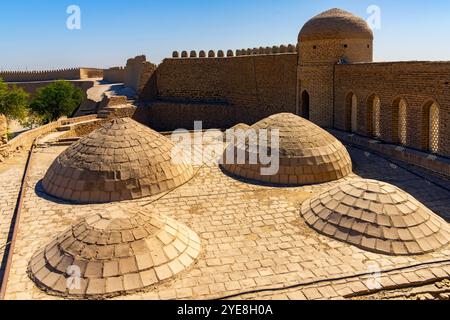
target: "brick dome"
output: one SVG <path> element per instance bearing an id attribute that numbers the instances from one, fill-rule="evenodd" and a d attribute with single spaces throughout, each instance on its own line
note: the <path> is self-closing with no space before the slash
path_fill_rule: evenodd
<path id="1" fill-rule="evenodd" d="M 340 179 L 346 176 L 352 172 L 352 165 L 350 157 L 345 147 L 333 136 L 326 131 L 309 121 L 293 114 L 287 113 L 282 113 L 268 117 L 250 127 L 257 132 L 263 128 L 269 132 L 274 129 L 279 129 L 279 141 L 280 169 L 276 175 L 261 175 L 261 168 L 269 167 L 261 164 L 249 164 L 251 153 L 249 142 L 238 141 L 237 143 L 229 145 L 228 148 L 234 148 L 235 159 L 230 163 L 229 159 L 225 159 L 224 169 L 238 176 L 253 180 L 279 184 L 297 185 L 322 183 Z M 246 164 L 238 164 L 237 155 L 243 152 L 246 156 Z M 268 145 L 272 149 L 271 142 L 269 136 Z"/>
<path id="2" fill-rule="evenodd" d="M 116 296 L 127 293 L 131 293 L 155 286 L 189 268 L 199 256 L 201 247 L 199 237 L 187 227 L 169 218 L 145 210 L 139 207 L 119 205 L 114 207 L 92 209 L 90 215 L 60 235 L 42 250 L 33 255 L 28 267 L 28 273 L 36 285 L 48 293 L 66 297 L 96 299 Z M 73 277 L 73 282 L 69 281 Z"/>
<path id="3" fill-rule="evenodd" d="M 169 139 L 145 126 L 140 124 L 129 118 L 111 120 L 101 128 L 84 137 L 64 151 L 53 163 L 47 172 L 42 183 L 44 190 L 49 194 L 62 199 L 79 202 L 97 203 L 114 201 L 129 200 L 154 195 L 171 189 L 187 181 L 193 174 L 193 168 L 189 164 L 182 162 L 173 164 L 171 152 L 174 145 Z"/>
<path id="4" fill-rule="evenodd" d="M 365 250 L 390 255 L 418 255 L 428 253 L 446 246 L 450 240 L 450 230 L 447 223 L 410 195 L 396 187 L 380 181 L 358 179 L 345 182 L 307 201 L 302 205 L 301 213 L 307 224 L 320 233 L 330 237 L 356 246 Z"/>
<path id="5" fill-rule="evenodd" d="M 298 39 L 299 42 L 329 39 L 373 39 L 373 32 L 369 27 L 365 20 L 346 11 L 336 8 L 324 12 L 314 17 L 305 24 L 301 30 Z"/>

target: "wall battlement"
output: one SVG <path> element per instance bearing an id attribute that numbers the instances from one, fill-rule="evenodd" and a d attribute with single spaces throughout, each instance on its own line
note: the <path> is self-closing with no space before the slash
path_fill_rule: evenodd
<path id="1" fill-rule="evenodd" d="M 201 50 L 198 52 L 194 50 L 189 52 L 185 50 L 180 52 L 175 50 L 172 54 L 172 59 L 181 58 L 217 58 L 234 57 L 256 55 L 268 55 L 288 53 L 297 53 L 297 46 L 290 44 L 289 45 L 285 45 L 269 47 L 250 48 L 246 49 L 228 50 L 226 52 L 222 50 L 214 51 L 216 50 L 211 50 L 207 51 Z"/>
<path id="2" fill-rule="evenodd" d="M 90 78 L 98 77 L 102 77 L 103 70 L 94 68 L 68 68 L 66 69 L 45 70 L 29 71 L 0 71 L 0 78 L 7 82 L 26 82 L 43 81 L 66 80 L 74 80 Z"/>

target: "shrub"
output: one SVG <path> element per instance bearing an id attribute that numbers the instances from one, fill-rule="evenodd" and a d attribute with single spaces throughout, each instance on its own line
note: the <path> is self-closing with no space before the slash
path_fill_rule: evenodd
<path id="1" fill-rule="evenodd" d="M 29 99 L 29 94 L 25 92 L 22 88 L 18 88 L 14 85 L 10 86 L 1 79 L 0 80 L 0 114 L 4 114 L 8 118 L 12 119 L 21 120 L 26 116 Z"/>
<path id="2" fill-rule="evenodd" d="M 35 97 L 30 105 L 31 110 L 42 117 L 42 118 L 46 123 L 54 121 L 63 116 L 71 116 L 81 104 L 83 102 L 84 96 L 82 90 L 74 87 L 70 82 L 59 80 L 61 81 L 56 81 L 45 87 L 38 89 Z"/>

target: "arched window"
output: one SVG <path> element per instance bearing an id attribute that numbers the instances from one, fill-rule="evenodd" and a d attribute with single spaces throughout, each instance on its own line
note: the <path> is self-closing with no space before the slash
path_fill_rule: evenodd
<path id="1" fill-rule="evenodd" d="M 377 138 L 379 138 L 381 135 L 381 126 L 380 122 L 381 116 L 381 102 L 379 98 L 377 97 L 376 96 L 373 102 L 373 135 Z"/>
<path id="2" fill-rule="evenodd" d="M 358 102 L 357 97 L 354 93 L 352 96 L 351 105 L 351 131 L 353 132 L 357 132 L 358 126 Z"/>
<path id="3" fill-rule="evenodd" d="M 405 145 L 407 144 L 407 104 L 405 100 L 401 99 L 398 105 L 398 139 L 400 144 Z"/>
<path id="4" fill-rule="evenodd" d="M 380 98 L 375 95 L 371 95 L 367 101 L 366 110 L 366 130 L 368 135 L 378 138 L 381 136 L 381 122 L 380 124 L 381 116 L 381 103 Z"/>
<path id="5" fill-rule="evenodd" d="M 308 93 L 305 89 L 302 94 L 302 99 L 301 116 L 304 118 L 309 120 L 310 118 L 310 98 Z"/>
<path id="6" fill-rule="evenodd" d="M 439 145 L 440 123 L 440 117 L 439 108 L 436 103 L 434 103 L 430 106 L 429 111 L 429 148 L 432 153 L 438 153 L 440 145 Z"/>
<path id="7" fill-rule="evenodd" d="M 422 110 L 422 115 L 421 119 L 422 125 L 422 134 L 421 138 L 422 148 L 429 151 L 433 153 L 439 153 L 440 149 L 440 108 L 436 102 L 428 102 Z"/>

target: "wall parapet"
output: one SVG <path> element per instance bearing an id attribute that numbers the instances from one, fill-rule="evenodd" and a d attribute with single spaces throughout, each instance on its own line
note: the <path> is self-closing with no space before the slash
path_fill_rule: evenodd
<path id="1" fill-rule="evenodd" d="M 4 145 L 0 149 L 0 160 L 5 157 L 9 157 L 15 153 L 23 149 L 30 147 L 34 140 L 40 136 L 51 132 L 55 130 L 60 126 L 69 123 L 71 124 L 83 122 L 89 120 L 91 120 L 97 116 L 86 116 L 74 118 L 66 119 L 61 119 L 28 131 L 22 133 L 9 141 Z"/>
<path id="2" fill-rule="evenodd" d="M 74 80 L 91 78 L 102 77 L 103 75 L 103 69 L 91 68 L 68 68 L 66 69 L 45 70 L 31 71 L 0 71 L 0 77 L 6 82 L 25 82 L 44 81 L 67 80 Z"/>
<path id="3" fill-rule="evenodd" d="M 180 52 L 178 51 L 173 51 L 172 55 L 172 59 L 189 58 L 226 58 L 243 56 L 258 55 L 271 55 L 276 54 L 297 53 L 299 48 L 295 45 L 290 44 L 288 45 L 283 45 L 279 46 L 267 47 L 252 48 L 232 50 L 230 49 L 225 51 L 221 50 L 216 51 L 212 50 L 204 51 L 206 50 L 200 50 L 197 54 L 197 51 L 193 50 L 189 52 L 185 50 Z"/>

